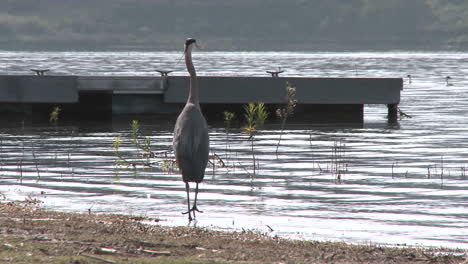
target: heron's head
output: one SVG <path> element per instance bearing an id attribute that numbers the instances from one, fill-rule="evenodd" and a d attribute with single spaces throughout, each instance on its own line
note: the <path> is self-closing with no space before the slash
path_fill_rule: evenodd
<path id="1" fill-rule="evenodd" d="M 187 38 L 185 42 L 185 48 L 184 52 L 188 52 L 186 51 L 190 49 L 195 45 L 196 45 L 196 40 L 192 38 Z"/>

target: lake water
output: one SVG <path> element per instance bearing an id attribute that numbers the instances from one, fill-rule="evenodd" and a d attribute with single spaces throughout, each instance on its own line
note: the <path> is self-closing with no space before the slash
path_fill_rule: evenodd
<path id="1" fill-rule="evenodd" d="M 252 229 L 286 237 L 350 242 L 439 246 L 468 249 L 468 176 L 465 171 L 468 165 L 468 53 L 371 52 L 357 53 L 233 52 L 195 52 L 194 59 L 199 75 L 252 76 L 266 76 L 265 70 L 285 69 L 283 76 L 337 77 L 403 77 L 405 82 L 400 109 L 412 117 L 399 120 L 397 124 L 387 124 L 385 105 L 365 105 L 364 126 L 303 125 L 286 127 L 277 156 L 275 152 L 280 132 L 277 125 L 261 131 L 254 140 L 254 150 L 259 167 L 253 177 L 251 141 L 237 129 L 230 129 L 228 136 L 222 124 L 210 124 L 211 152 L 217 154 L 227 166 L 207 169 L 199 197 L 199 208 L 205 212 L 197 215 L 197 225 L 225 229 Z M 150 159 L 152 167 L 125 168 L 115 166 L 116 157 L 112 144 L 117 136 L 122 138 L 121 154 L 129 160 L 139 156 L 131 141 L 129 122 L 116 117 L 112 122 L 63 124 L 56 127 L 48 124 L 32 126 L 17 120 L 0 127 L 0 191 L 9 199 L 35 198 L 43 201 L 46 207 L 66 211 L 120 213 L 159 217 L 163 225 L 187 225 L 186 216 L 180 213 L 186 209 L 185 186 L 176 172 L 167 172 L 163 167 L 172 158 L 171 154 Z M 186 75 L 181 52 L 0 52 L 0 74 L 30 74 L 30 68 L 49 68 L 53 74 L 96 75 L 156 75 L 155 69 L 175 70 L 174 75 Z M 150 138 L 152 151 L 163 154 L 171 145 L 173 120 L 162 120 L 147 116 L 141 119 L 141 136 Z M 451 76 L 450 85 L 446 85 L 446 76 Z M 412 77 L 412 82 L 406 77 L 409 73 Z"/>

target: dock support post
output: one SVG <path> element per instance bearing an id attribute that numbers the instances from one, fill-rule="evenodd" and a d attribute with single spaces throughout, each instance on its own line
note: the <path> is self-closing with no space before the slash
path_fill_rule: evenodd
<path id="1" fill-rule="evenodd" d="M 279 77 L 279 74 L 284 72 L 284 70 L 280 70 L 280 69 L 277 71 L 265 71 L 270 74 L 271 74 L 272 77 Z"/>
<path id="2" fill-rule="evenodd" d="M 172 72 L 173 71 L 161 70 L 157 70 L 161 75 L 161 80 L 160 84 L 161 90 L 165 91 L 167 87 L 168 78 L 168 74 Z"/>
<path id="3" fill-rule="evenodd" d="M 43 76 L 45 73 L 46 72 L 50 71 L 48 70 L 50 69 L 31 69 L 31 71 L 35 72 L 37 76 Z"/>
<path id="4" fill-rule="evenodd" d="M 395 121 L 397 121 L 398 117 L 398 104 L 389 104 L 387 105 L 388 109 L 388 120 L 392 122 Z"/>

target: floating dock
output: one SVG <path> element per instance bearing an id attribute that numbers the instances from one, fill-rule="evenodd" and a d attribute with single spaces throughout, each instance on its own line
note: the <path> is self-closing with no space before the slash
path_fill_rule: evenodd
<path id="1" fill-rule="evenodd" d="M 59 106 L 64 114 L 68 113 L 83 118 L 99 115 L 128 114 L 178 114 L 187 100 L 189 85 L 189 76 L 86 76 L 20 75 L 0 75 L 0 112 L 25 112 L 31 114 L 50 113 L 52 107 Z M 403 82 L 402 78 L 317 78 L 295 77 L 212 77 L 198 76 L 201 108 L 209 121 L 222 121 L 222 112 L 227 110 L 242 113 L 242 106 L 251 102 L 264 102 L 273 114 L 278 107 L 283 107 L 286 103 L 286 82 L 295 87 L 297 104 L 295 116 L 302 120 L 309 121 L 334 120 L 348 122 L 363 122 L 364 104 L 383 104 L 388 106 L 389 120 L 396 120 Z"/>

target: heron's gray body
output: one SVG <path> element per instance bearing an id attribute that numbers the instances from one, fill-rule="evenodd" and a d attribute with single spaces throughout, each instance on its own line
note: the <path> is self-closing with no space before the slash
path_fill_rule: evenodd
<path id="1" fill-rule="evenodd" d="M 193 182 L 200 183 L 203 179 L 208 160 L 209 148 L 209 140 L 207 123 L 198 105 L 188 102 L 177 119 L 174 131 L 173 146 L 176 159 L 184 182 Z"/>

